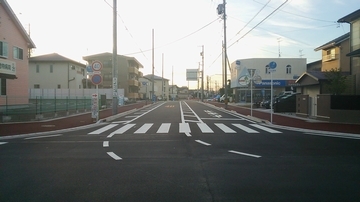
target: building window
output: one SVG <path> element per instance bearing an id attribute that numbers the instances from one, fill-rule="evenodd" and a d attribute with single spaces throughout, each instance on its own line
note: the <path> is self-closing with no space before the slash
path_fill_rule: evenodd
<path id="1" fill-rule="evenodd" d="M 39 73 L 39 65 L 37 63 L 36 68 L 36 73 Z"/>
<path id="2" fill-rule="evenodd" d="M 8 44 L 6 42 L 0 41 L 0 57 L 4 58 L 8 58 Z"/>
<path id="3" fill-rule="evenodd" d="M 58 83 L 57 88 L 60 89 L 61 87 L 60 83 L 59 85 Z"/>
<path id="4" fill-rule="evenodd" d="M 50 73 L 53 73 L 53 65 L 50 65 Z"/>
<path id="5" fill-rule="evenodd" d="M 291 65 L 287 65 L 286 68 L 286 74 L 291 74 Z"/>
<path id="6" fill-rule="evenodd" d="M 14 59 L 19 59 L 23 60 L 23 49 L 22 49 L 18 47 L 14 47 L 13 50 L 13 55 Z"/>
<path id="7" fill-rule="evenodd" d="M 2 80 L 0 77 L 0 95 L 6 95 L 6 79 L 2 78 Z"/>
<path id="8" fill-rule="evenodd" d="M 40 89 L 40 84 L 34 84 L 34 88 L 36 89 Z"/>

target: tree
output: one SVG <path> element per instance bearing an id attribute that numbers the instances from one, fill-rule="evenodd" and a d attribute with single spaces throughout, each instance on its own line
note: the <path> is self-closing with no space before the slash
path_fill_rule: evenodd
<path id="1" fill-rule="evenodd" d="M 329 71 L 326 71 L 325 73 L 325 77 L 328 79 L 327 88 L 330 93 L 334 95 L 339 95 L 345 92 L 345 91 L 347 87 L 347 82 L 346 84 L 347 77 L 342 74 L 341 69 L 333 68 Z"/>

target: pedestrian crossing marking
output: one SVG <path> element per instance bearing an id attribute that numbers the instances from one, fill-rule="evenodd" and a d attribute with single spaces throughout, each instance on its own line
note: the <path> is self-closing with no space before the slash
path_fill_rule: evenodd
<path id="1" fill-rule="evenodd" d="M 214 124 L 224 132 L 227 133 L 235 133 L 237 132 L 233 130 L 224 124 L 220 123 L 216 123 Z"/>
<path id="2" fill-rule="evenodd" d="M 191 132 L 190 128 L 189 123 L 179 123 L 179 132 L 182 133 L 190 133 Z"/>
<path id="3" fill-rule="evenodd" d="M 111 138 L 113 136 L 117 134 L 123 134 L 128 131 L 134 134 L 145 134 L 153 127 L 155 127 L 153 123 L 145 123 L 135 130 L 131 128 L 138 124 L 133 124 L 127 124 L 123 125 L 119 128 L 108 135 L 107 138 Z M 283 133 L 281 132 L 261 125 L 255 124 L 248 124 L 251 126 L 257 128 L 253 129 L 247 126 L 237 123 L 232 123 L 231 125 L 247 133 L 261 133 L 257 129 L 264 131 L 270 133 Z M 191 130 L 190 125 L 195 123 L 179 123 L 179 133 L 183 133 L 190 137 Z M 162 123 L 157 130 L 156 134 L 168 134 L 170 130 L 172 123 Z M 101 134 L 119 125 L 119 124 L 112 123 L 108 125 L 91 132 L 87 134 Z M 238 132 L 226 125 L 222 123 L 214 123 L 215 126 L 225 133 L 238 133 Z M 204 123 L 196 123 L 197 127 L 198 126 L 202 133 L 214 133 L 214 131 L 208 124 Z"/>
<path id="4" fill-rule="evenodd" d="M 119 124 L 110 124 L 104 127 L 89 133 L 87 134 L 91 135 L 96 134 L 100 134 L 118 125 Z"/>
<path id="5" fill-rule="evenodd" d="M 271 133 L 282 133 L 282 132 L 274 130 L 270 128 L 265 127 L 257 124 L 249 124 L 252 126 L 268 132 Z"/>
<path id="6" fill-rule="evenodd" d="M 197 124 L 202 132 L 203 133 L 215 133 L 213 131 L 207 124 L 203 123 L 197 123 Z"/>
<path id="7" fill-rule="evenodd" d="M 242 130 L 249 133 L 259 133 L 259 132 L 252 129 L 243 125 L 239 124 L 231 124 Z"/>
<path id="8" fill-rule="evenodd" d="M 150 129 L 153 124 L 145 123 L 147 124 L 145 124 L 136 131 L 135 130 L 135 134 L 138 134 L 145 133 Z"/>
<path id="9" fill-rule="evenodd" d="M 118 134 L 122 134 L 134 126 L 136 124 L 129 124 L 125 125 L 117 130 L 113 132 L 108 136 L 106 137 L 111 138 L 113 135 Z"/>
<path id="10" fill-rule="evenodd" d="M 157 133 L 168 133 L 171 125 L 171 123 L 165 123 L 161 124 L 161 125 L 158 130 Z"/>

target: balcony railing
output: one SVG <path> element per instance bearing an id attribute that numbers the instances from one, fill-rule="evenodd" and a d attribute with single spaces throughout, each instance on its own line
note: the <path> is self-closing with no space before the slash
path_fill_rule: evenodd
<path id="1" fill-rule="evenodd" d="M 132 79 L 130 80 L 128 80 L 128 85 L 131 86 L 139 86 L 140 84 L 140 82 L 136 80 Z"/>
<path id="2" fill-rule="evenodd" d="M 325 62 L 337 59 L 337 57 L 338 59 L 337 54 L 330 54 L 328 55 L 324 55 L 323 58 L 324 63 Z"/>
<path id="3" fill-rule="evenodd" d="M 129 67 L 128 70 L 129 73 L 133 73 L 137 75 L 139 71 L 138 70 L 136 67 Z"/>
<path id="4" fill-rule="evenodd" d="M 128 98 L 131 99 L 138 99 L 139 97 L 139 93 L 128 93 Z"/>

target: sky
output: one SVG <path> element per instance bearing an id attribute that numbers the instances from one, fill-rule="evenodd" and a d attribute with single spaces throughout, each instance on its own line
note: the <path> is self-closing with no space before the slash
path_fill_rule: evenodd
<path id="1" fill-rule="evenodd" d="M 196 69 L 202 66 L 202 58 L 200 54 L 204 46 L 204 75 L 209 76 L 222 73 L 222 45 L 224 38 L 224 21 L 217 13 L 217 7 L 224 0 L 117 0 L 117 54 L 134 57 L 145 67 L 141 70 L 145 75 L 152 74 L 152 65 L 154 62 L 154 74 L 169 79 L 169 84 L 196 88 L 196 81 L 186 81 L 186 69 Z M 307 58 L 307 64 L 321 59 L 321 51 L 314 51 L 314 49 L 350 31 L 350 26 L 345 23 L 338 24 L 337 20 L 359 9 L 360 0 L 226 0 L 226 32 L 227 52 L 230 63 L 238 59 L 257 58 Z M 57 53 L 78 62 L 84 63 L 83 56 L 107 52 L 112 53 L 113 47 L 113 0 L 7 0 L 13 11 L 30 35 L 36 46 L 33 52 L 33 56 Z M 154 61 L 152 53 L 154 49 Z"/>

